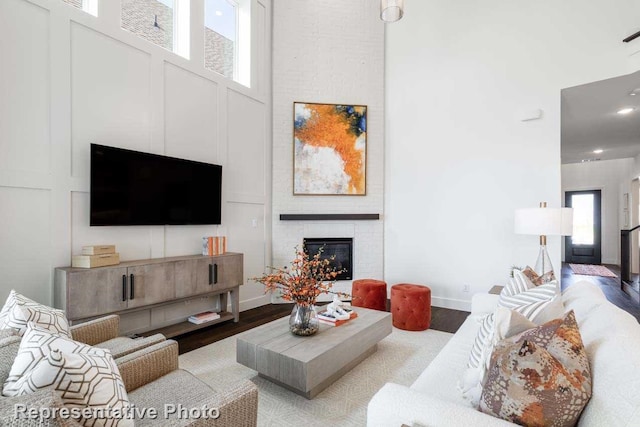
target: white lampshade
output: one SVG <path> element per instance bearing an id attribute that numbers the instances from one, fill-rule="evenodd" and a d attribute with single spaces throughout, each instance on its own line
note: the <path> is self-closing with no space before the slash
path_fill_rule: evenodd
<path id="1" fill-rule="evenodd" d="M 541 235 L 550 236 L 556 235 L 563 236 L 568 236 L 572 235 L 573 227 L 573 208 L 528 208 L 524 209 L 517 209 L 515 212 L 515 234 Z"/>
<path id="2" fill-rule="evenodd" d="M 404 4 L 404 0 L 381 0 L 380 9 L 380 17 L 382 21 L 387 22 L 393 22 L 397 21 L 401 19 L 403 15 Z"/>

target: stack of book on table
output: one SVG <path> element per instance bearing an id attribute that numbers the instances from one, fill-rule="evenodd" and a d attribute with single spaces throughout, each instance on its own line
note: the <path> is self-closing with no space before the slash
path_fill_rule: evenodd
<path id="1" fill-rule="evenodd" d="M 208 311 L 196 314 L 195 314 L 189 317 L 188 320 L 190 323 L 197 324 L 201 324 L 209 322 L 220 318 L 220 315 L 218 313 L 211 311 Z"/>
<path id="2" fill-rule="evenodd" d="M 357 317 L 357 313 L 352 309 L 347 307 L 343 307 L 350 315 L 349 319 L 344 320 L 338 319 L 334 316 L 326 311 L 322 311 L 317 315 L 320 323 L 326 324 L 332 326 L 339 326 Z"/>

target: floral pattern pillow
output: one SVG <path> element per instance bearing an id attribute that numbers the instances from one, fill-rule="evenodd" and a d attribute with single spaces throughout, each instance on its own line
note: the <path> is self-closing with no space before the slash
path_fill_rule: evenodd
<path id="1" fill-rule="evenodd" d="M 574 312 L 570 311 L 561 319 L 556 319 L 511 338 L 502 341 L 497 344 L 491 357 L 491 362 L 480 400 L 480 411 L 525 426 L 553 426 L 564 427 L 575 426 L 582 411 L 591 397 L 591 374 L 587 356 L 575 318 Z"/>

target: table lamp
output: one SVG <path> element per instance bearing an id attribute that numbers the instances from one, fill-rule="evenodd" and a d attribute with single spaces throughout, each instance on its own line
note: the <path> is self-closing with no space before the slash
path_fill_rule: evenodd
<path id="1" fill-rule="evenodd" d="M 546 202 L 541 202 L 539 208 L 533 208 L 517 209 L 515 213 L 515 234 L 539 235 L 540 239 L 540 246 L 539 255 L 535 265 L 534 271 L 543 278 L 543 282 L 552 281 L 555 277 L 552 264 L 547 249 L 547 236 L 568 236 L 572 235 L 573 227 L 573 208 L 548 208 Z"/>

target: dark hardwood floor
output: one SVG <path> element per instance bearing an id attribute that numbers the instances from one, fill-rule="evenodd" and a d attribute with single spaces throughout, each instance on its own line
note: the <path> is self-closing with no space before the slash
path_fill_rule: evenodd
<path id="1" fill-rule="evenodd" d="M 242 312 L 238 324 L 230 321 L 214 325 L 174 338 L 179 344 L 179 354 L 185 353 L 259 326 L 290 314 L 292 310 L 292 304 L 270 304 Z M 452 333 L 456 332 L 469 314 L 468 312 L 436 307 L 432 307 L 431 329 Z"/>
<path id="2" fill-rule="evenodd" d="M 574 274 L 568 264 L 563 263 L 562 268 L 562 291 L 577 282 L 585 280 L 593 283 L 599 286 L 603 291 L 608 300 L 615 305 L 631 314 L 640 322 L 640 294 L 632 289 L 625 293 L 621 288 L 621 281 L 619 277 L 615 278 Z M 613 272 L 619 276 L 620 272 L 619 267 L 615 265 L 603 264 Z M 638 289 L 638 275 L 634 275 L 632 278 L 634 281 L 632 288 Z"/>

